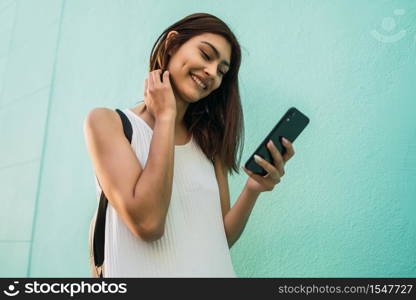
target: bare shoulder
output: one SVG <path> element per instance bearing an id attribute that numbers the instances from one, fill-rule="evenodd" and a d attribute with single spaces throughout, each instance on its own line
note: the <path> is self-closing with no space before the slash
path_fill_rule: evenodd
<path id="1" fill-rule="evenodd" d="M 88 148 L 89 148 L 92 156 L 96 156 L 105 151 L 109 155 L 115 155 L 122 156 L 125 151 L 129 151 L 128 148 L 131 148 L 128 141 L 125 136 L 121 119 L 118 113 L 114 110 L 109 109 L 107 108 L 100 107 L 96 108 L 93 108 L 87 115 L 84 121 L 84 134 Z"/>
<path id="2" fill-rule="evenodd" d="M 122 124 L 118 114 L 117 112 L 111 109 L 102 107 L 96 107 L 98 108 L 93 108 L 87 115 L 84 121 L 84 125 L 88 125 L 93 127 L 94 129 L 98 127 L 103 127 L 101 126 L 109 127 L 115 129 L 119 128 Z"/>

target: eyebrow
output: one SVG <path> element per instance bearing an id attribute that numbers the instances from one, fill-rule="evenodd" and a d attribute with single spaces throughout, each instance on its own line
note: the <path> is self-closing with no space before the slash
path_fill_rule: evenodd
<path id="1" fill-rule="evenodd" d="M 211 47 L 211 48 L 214 52 L 217 58 L 221 57 L 220 56 L 220 54 L 218 50 L 210 43 L 206 41 L 201 41 L 201 43 L 207 44 L 207 45 Z M 222 59 L 221 63 L 229 67 L 230 67 L 230 65 L 227 61 L 223 60 Z"/>

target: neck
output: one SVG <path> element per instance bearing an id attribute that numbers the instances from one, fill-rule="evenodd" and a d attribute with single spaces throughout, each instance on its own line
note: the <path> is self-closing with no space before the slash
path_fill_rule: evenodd
<path id="1" fill-rule="evenodd" d="M 176 98 L 176 111 L 177 109 L 175 124 L 175 130 L 176 132 L 178 128 L 184 127 L 184 121 L 183 123 L 184 116 L 189 104 L 186 102 L 178 98 Z"/>
<path id="2" fill-rule="evenodd" d="M 186 128 L 185 127 L 183 120 L 186 111 L 188 107 L 189 103 L 185 101 L 178 97 L 175 97 L 176 101 L 176 111 L 175 128 L 175 132 L 179 132 Z M 152 129 L 153 127 L 154 129 L 155 120 L 153 116 L 147 109 L 143 110 L 145 106 L 144 102 L 132 110 L 135 110 L 137 114 L 142 116 L 148 122 Z"/>

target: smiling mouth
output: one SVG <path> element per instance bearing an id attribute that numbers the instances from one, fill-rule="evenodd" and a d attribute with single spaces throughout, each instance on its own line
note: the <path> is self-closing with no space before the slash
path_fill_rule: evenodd
<path id="1" fill-rule="evenodd" d="M 206 90 L 207 88 L 207 86 L 203 84 L 200 80 L 196 78 L 196 76 L 191 73 L 190 72 L 190 76 L 193 82 L 202 90 Z"/>

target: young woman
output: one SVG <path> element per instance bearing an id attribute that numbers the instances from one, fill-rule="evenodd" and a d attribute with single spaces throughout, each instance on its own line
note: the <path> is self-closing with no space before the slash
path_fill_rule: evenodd
<path id="1" fill-rule="evenodd" d="M 239 42 L 224 22 L 210 14 L 199 13 L 188 16 L 169 27 L 160 36 L 153 47 L 150 62 L 150 72 L 144 83 L 144 103 L 132 108 L 122 110 L 132 124 L 133 134 L 131 145 L 125 137 L 120 117 L 115 111 L 105 108 L 95 108 L 88 115 L 84 123 L 86 142 L 96 174 L 97 192 L 103 190 L 109 202 L 107 207 L 104 277 L 235 277 L 229 250 L 242 233 L 259 193 L 272 190 L 284 174 L 284 163 L 295 154 L 290 142 L 285 143 L 287 150 L 283 158 L 270 142 L 268 147 L 274 158 L 274 165 L 262 160 L 257 161 L 269 173 L 264 177 L 254 174 L 243 168 L 249 177 L 239 198 L 231 209 L 227 176 L 234 171 L 238 173 L 241 153 L 237 163 L 236 155 L 243 129 L 243 118 L 238 86 L 238 74 L 241 58 Z"/>

